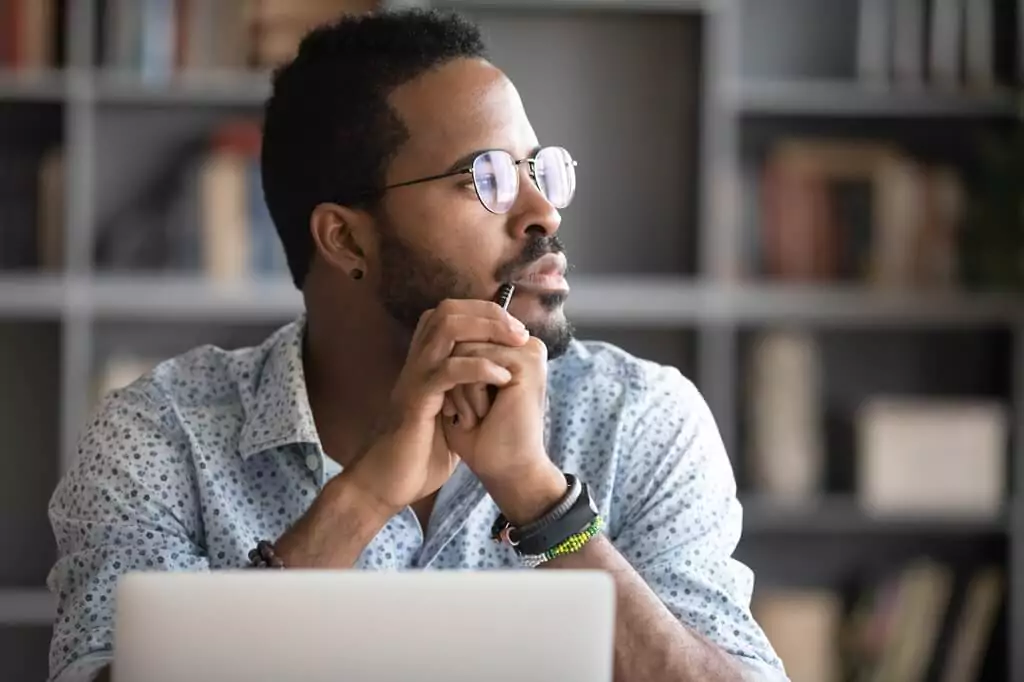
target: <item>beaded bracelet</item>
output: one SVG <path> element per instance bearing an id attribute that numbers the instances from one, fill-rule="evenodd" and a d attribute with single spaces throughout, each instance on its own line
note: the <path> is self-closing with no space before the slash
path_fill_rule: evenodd
<path id="1" fill-rule="evenodd" d="M 594 537 L 598 534 L 603 527 L 603 519 L 599 514 L 582 530 L 572 535 L 562 542 L 541 554 L 520 556 L 521 564 L 527 568 L 534 568 L 555 558 L 578 552 Z"/>
<path id="2" fill-rule="evenodd" d="M 269 541 L 261 540 L 254 549 L 249 552 L 248 557 L 250 561 L 249 568 L 268 568 L 283 569 L 285 566 L 283 560 L 277 555 L 273 546 Z"/>

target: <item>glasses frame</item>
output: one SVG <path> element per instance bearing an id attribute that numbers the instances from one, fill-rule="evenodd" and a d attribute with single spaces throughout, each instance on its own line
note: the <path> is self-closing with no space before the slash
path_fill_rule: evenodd
<path id="1" fill-rule="evenodd" d="M 494 214 L 500 214 L 507 213 L 507 211 L 499 212 L 490 208 L 480 195 L 479 187 L 476 181 L 475 166 L 478 160 L 484 155 L 497 152 L 511 156 L 506 151 L 497 149 L 483 151 L 476 155 L 467 166 L 443 173 L 419 178 L 390 185 L 383 187 L 384 191 L 394 188 L 409 186 L 455 176 L 468 174 L 474 177 L 474 190 L 478 200 L 485 209 Z M 526 163 L 529 175 L 533 183 L 545 198 L 549 201 L 537 178 L 536 169 L 537 157 L 547 149 L 558 149 L 565 153 L 571 161 L 573 167 L 578 166 L 577 162 L 565 148 L 558 146 L 549 146 L 540 148 L 532 155 L 519 160 L 513 159 L 513 164 L 517 169 L 521 164 Z M 516 193 L 513 203 L 518 196 L 520 185 L 520 174 L 516 173 Z M 573 194 L 570 198 L 570 202 L 575 193 L 575 184 L 574 182 Z M 566 206 L 555 206 L 560 209 Z"/>

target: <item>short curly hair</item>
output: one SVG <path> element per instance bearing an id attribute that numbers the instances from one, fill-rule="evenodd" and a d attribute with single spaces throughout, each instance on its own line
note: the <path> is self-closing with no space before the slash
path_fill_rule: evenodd
<path id="1" fill-rule="evenodd" d="M 319 202 L 330 201 L 349 206 L 371 208 L 380 200 L 387 166 L 409 133 L 386 99 L 394 88 L 437 66 L 459 58 L 488 58 L 479 28 L 456 13 L 421 9 L 404 9 L 348 15 L 311 31 L 302 41 L 293 60 L 277 69 L 272 78 L 272 92 L 264 108 L 261 168 L 264 198 L 281 240 L 294 284 L 301 290 L 315 249 L 309 228 L 309 215 Z"/>

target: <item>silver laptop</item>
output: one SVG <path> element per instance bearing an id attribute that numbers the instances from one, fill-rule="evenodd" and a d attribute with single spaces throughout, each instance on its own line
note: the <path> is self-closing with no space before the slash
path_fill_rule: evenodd
<path id="1" fill-rule="evenodd" d="M 456 571 L 404 572 L 265 570 L 131 573 L 118 581 L 112 682 L 172 682 L 208 680 L 222 682 L 401 682 L 416 681 L 475 682 L 612 682 L 614 583 L 603 572 L 548 570 L 465 572 Z"/>

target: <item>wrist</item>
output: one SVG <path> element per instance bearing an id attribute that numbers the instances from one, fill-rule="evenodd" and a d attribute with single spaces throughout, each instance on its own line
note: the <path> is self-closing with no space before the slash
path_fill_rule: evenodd
<path id="1" fill-rule="evenodd" d="M 501 512 L 511 524 L 517 526 L 529 523 L 541 517 L 561 500 L 566 493 L 566 479 L 564 473 L 546 457 L 536 465 L 524 470 L 511 470 L 501 476 L 481 477 L 481 481 Z"/>
<path id="2" fill-rule="evenodd" d="M 324 491 L 336 513 L 340 515 L 351 515 L 359 520 L 359 525 L 379 530 L 394 516 L 400 512 L 402 508 L 389 503 L 373 493 L 367 486 L 363 485 L 354 469 L 342 471 L 325 486 Z"/>
<path id="3" fill-rule="evenodd" d="M 390 498 L 395 497 L 395 487 L 388 474 L 386 462 L 372 453 L 367 453 L 349 465 L 328 484 L 337 487 L 339 497 L 345 497 L 366 509 L 368 514 L 383 518 L 385 522 L 399 512 L 406 505 Z"/>
<path id="4" fill-rule="evenodd" d="M 304 516 L 275 542 L 275 552 L 288 568 L 351 568 L 362 552 L 393 515 L 362 491 L 356 483 L 344 471 L 328 483 Z"/>

